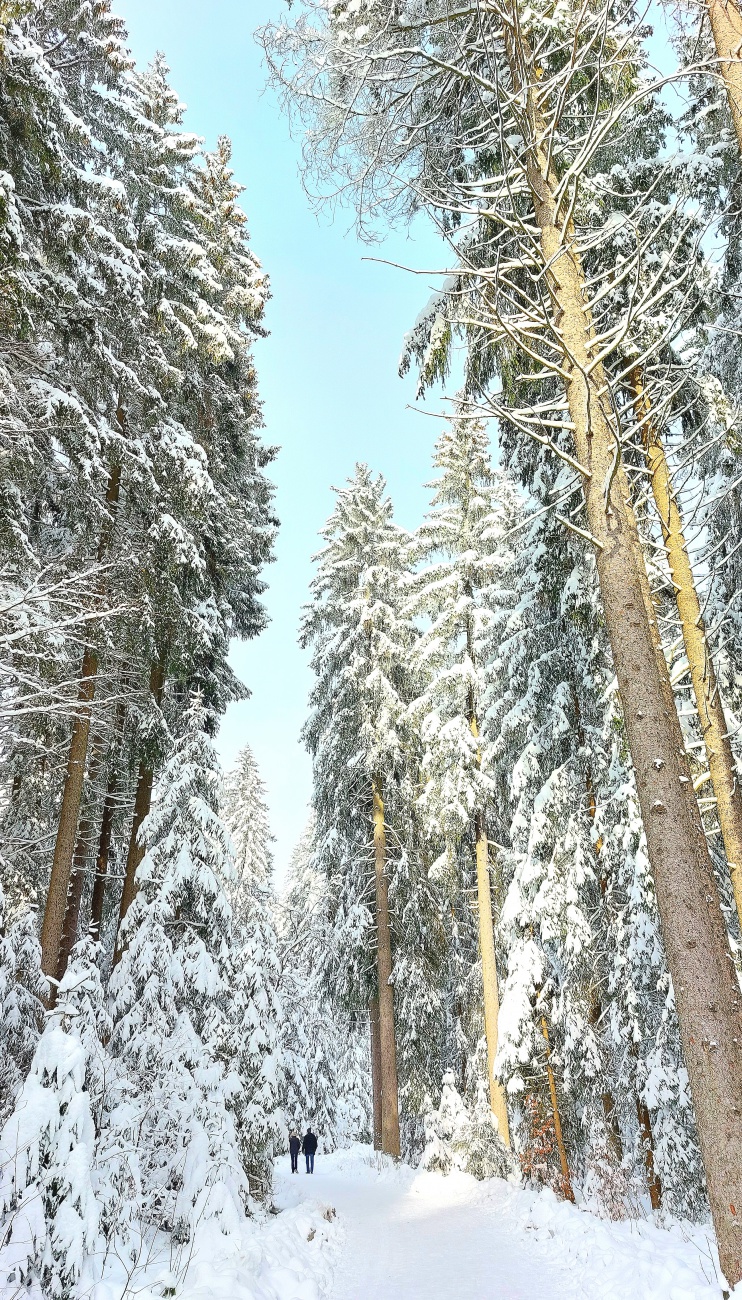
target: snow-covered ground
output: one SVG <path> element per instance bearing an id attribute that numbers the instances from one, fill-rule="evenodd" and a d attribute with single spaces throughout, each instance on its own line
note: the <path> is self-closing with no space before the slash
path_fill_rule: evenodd
<path id="1" fill-rule="evenodd" d="M 82 1280 L 78 1293 L 82 1300 L 156 1300 L 169 1295 L 175 1300 L 324 1300 L 331 1286 L 343 1232 L 333 1211 L 316 1197 L 295 1198 L 296 1203 L 278 1214 L 247 1220 L 226 1237 L 215 1223 L 200 1225 L 193 1250 L 154 1246 L 134 1262 L 121 1257 L 107 1257 L 104 1280 Z M 0 1278 L 0 1300 L 21 1300 L 26 1291 L 16 1286 L 4 1289 Z M 93 1260 L 93 1274 L 100 1271 Z"/>
<path id="2" fill-rule="evenodd" d="M 288 1157 L 277 1168 L 275 1204 L 280 1213 L 246 1221 L 240 1230 L 225 1238 L 214 1224 L 203 1224 L 192 1254 L 167 1259 L 161 1254 L 128 1270 L 109 1261 L 105 1279 L 80 1291 L 92 1300 L 156 1300 L 164 1294 L 179 1300 L 721 1300 L 710 1230 L 677 1224 L 663 1230 L 646 1221 L 607 1222 L 558 1200 L 548 1191 L 528 1191 L 497 1180 L 482 1183 L 461 1172 L 446 1176 L 397 1166 L 361 1145 L 328 1156 L 318 1155 L 315 1176 L 290 1175 Z"/>
<path id="3" fill-rule="evenodd" d="M 664 1230 L 644 1221 L 609 1223 L 558 1200 L 548 1191 L 527 1191 L 496 1180 L 480 1184 L 466 1174 L 442 1175 L 386 1166 L 367 1147 L 358 1147 L 326 1157 L 318 1156 L 315 1177 L 288 1173 L 288 1158 L 277 1172 L 277 1203 L 295 1214 L 311 1202 L 314 1219 L 330 1206 L 337 1211 L 337 1236 L 330 1235 L 311 1257 L 316 1266 L 310 1281 L 318 1290 L 286 1291 L 287 1299 L 321 1296 L 337 1300 L 720 1300 L 721 1289 L 715 1278 L 715 1259 L 708 1229 L 676 1225 Z"/>

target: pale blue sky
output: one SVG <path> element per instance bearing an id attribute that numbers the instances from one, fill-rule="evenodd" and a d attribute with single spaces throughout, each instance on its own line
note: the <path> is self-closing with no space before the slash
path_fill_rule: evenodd
<path id="1" fill-rule="evenodd" d="M 300 185 L 297 169 L 299 150 L 272 95 L 264 90 L 264 73 L 252 33 L 259 26 L 284 12 L 285 0 L 116 0 L 115 7 L 128 24 L 133 53 L 141 64 L 163 49 L 171 66 L 173 85 L 188 106 L 187 125 L 212 146 L 220 132 L 233 138 L 235 174 L 247 188 L 244 198 L 254 249 L 271 276 L 273 297 L 268 308 L 269 338 L 257 346 L 258 373 L 265 411 L 266 439 L 283 448 L 270 473 L 277 486 L 277 512 L 282 522 L 276 561 L 267 572 L 270 627 L 258 640 L 234 646 L 233 665 L 253 692 L 251 700 L 230 709 L 220 732 L 220 750 L 227 765 L 246 740 L 251 744 L 268 787 L 279 874 L 303 828 L 310 794 L 310 766 L 297 737 L 306 713 L 310 674 L 296 639 L 300 608 L 307 594 L 318 531 L 332 508 L 331 487 L 347 479 L 359 459 L 386 476 L 401 525 L 413 527 L 425 508 L 432 447 L 441 423 L 405 408 L 414 401 L 414 380 L 396 376 L 402 339 L 435 285 L 431 277 L 412 275 L 362 259 L 370 254 L 418 268 L 445 266 L 446 248 L 422 222 L 411 241 L 402 230 L 371 251 L 348 232 L 350 215 L 341 213 L 333 222 L 314 216 Z M 422 409 L 441 410 L 437 397 Z"/>

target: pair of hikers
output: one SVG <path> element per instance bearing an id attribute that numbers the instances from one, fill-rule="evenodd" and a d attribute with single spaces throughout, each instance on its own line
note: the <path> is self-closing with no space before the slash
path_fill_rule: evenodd
<path id="1" fill-rule="evenodd" d="M 289 1146 L 291 1158 L 291 1173 L 298 1173 L 298 1157 L 300 1150 L 305 1156 L 307 1174 L 314 1174 L 314 1157 L 317 1150 L 318 1141 L 310 1125 L 303 1139 L 300 1139 L 296 1131 L 292 1129 L 289 1139 Z"/>

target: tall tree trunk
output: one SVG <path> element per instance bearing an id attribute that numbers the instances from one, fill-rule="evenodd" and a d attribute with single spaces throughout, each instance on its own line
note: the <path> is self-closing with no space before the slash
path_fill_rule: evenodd
<path id="1" fill-rule="evenodd" d="M 673 584 L 699 720 L 716 801 L 718 819 L 732 882 L 738 915 L 742 925 L 742 795 L 725 715 L 682 525 L 682 518 L 672 482 L 660 434 L 652 418 L 651 404 L 645 389 L 641 367 L 635 367 L 631 375 L 637 418 L 641 426 L 647 462 L 651 475 L 652 490 L 660 522 Z"/>
<path id="2" fill-rule="evenodd" d="M 44 974 L 54 980 L 57 974 L 80 805 L 84 783 L 92 704 L 95 690 L 95 675 L 97 671 L 97 655 L 91 647 L 85 647 L 78 698 L 78 710 L 73 725 L 63 792 L 41 933 L 41 963 Z M 54 999 L 54 986 L 50 982 L 50 1000 Z"/>
<path id="3" fill-rule="evenodd" d="M 495 1076 L 495 1061 L 498 1043 L 499 997 L 496 963 L 488 846 L 484 816 L 480 811 L 475 820 L 479 938 L 481 955 L 489 1088 L 491 1109 L 497 1121 L 499 1136 L 506 1145 L 510 1146 L 509 1124 L 504 1089 Z"/>
<path id="4" fill-rule="evenodd" d="M 60 982 L 66 971 L 72 949 L 76 941 L 79 928 L 81 903 L 84 890 L 86 869 L 94 835 L 93 814 L 95 796 L 93 788 L 90 793 L 92 797 L 88 799 L 88 809 L 80 824 L 75 848 L 62 935 L 57 973 L 57 978 Z M 89 773 L 90 786 L 94 787 L 101 775 L 105 752 L 104 738 L 99 735 L 94 743 Z M 52 989 L 54 1001 L 57 990 Z"/>
<path id="5" fill-rule="evenodd" d="M 382 1150 L 382 1103 L 381 1080 L 381 1045 L 380 1032 L 379 1001 L 376 997 L 371 1000 L 369 1007 L 371 1058 L 372 1090 L 373 1110 L 373 1144 L 375 1150 Z"/>
<path id="6" fill-rule="evenodd" d="M 382 1150 L 395 1157 L 400 1157 L 400 1140 L 393 986 L 391 982 L 392 972 L 392 958 L 388 900 L 388 878 L 386 874 L 386 837 L 382 780 L 377 775 L 373 781 L 373 816 L 377 934 L 377 961 L 379 992 L 379 1029 L 381 1064 L 382 1137 Z"/>
<path id="7" fill-rule="evenodd" d="M 114 964 L 118 962 L 122 953 L 121 940 L 121 926 L 128 910 L 136 895 L 136 873 L 147 849 L 140 837 L 141 826 L 150 811 L 153 786 L 153 768 L 144 760 L 140 765 L 137 782 L 132 824 L 130 834 L 123 887 L 120 902 L 116 946 L 114 957 Z"/>
<path id="8" fill-rule="evenodd" d="M 83 655 L 77 710 L 73 725 L 50 878 L 41 933 L 42 967 L 45 975 L 55 978 L 59 964 L 62 935 L 85 773 L 93 699 L 95 695 L 98 657 L 93 646 L 86 646 Z M 107 518 L 101 531 L 97 556 L 99 563 L 103 560 L 110 544 L 114 517 L 120 491 L 121 467 L 115 464 L 110 471 L 106 495 Z M 102 585 L 96 597 L 99 601 L 104 591 Z"/>
<path id="9" fill-rule="evenodd" d="M 151 762 L 143 760 L 140 764 L 137 782 L 133 818 L 128 849 L 124 881 L 120 902 L 116 943 L 114 955 L 114 964 L 118 963 L 122 954 L 121 927 L 127 912 L 136 895 L 136 873 L 147 849 L 140 837 L 140 829 L 151 808 L 154 772 Z M 150 676 L 150 692 L 158 708 L 161 702 L 165 679 L 163 662 L 159 660 L 152 665 Z"/>
<path id="10" fill-rule="evenodd" d="M 91 819 L 86 817 L 81 821 L 73 857 L 73 865 L 61 940 L 58 966 L 56 976 L 58 981 L 62 980 L 66 971 L 71 953 L 77 938 L 81 904 L 85 880 L 85 869 L 89 853 L 93 829 Z M 56 989 L 52 989 L 52 1002 L 56 1002 Z"/>
<path id="11" fill-rule="evenodd" d="M 551 1063 L 551 1050 L 547 1023 L 546 1018 L 542 1014 L 540 1023 L 546 1046 L 546 1065 L 555 1135 L 563 1180 L 564 1197 L 572 1202 L 575 1200 L 568 1160 L 563 1136 L 558 1098 L 554 1073 Z"/>
<path id="12" fill-rule="evenodd" d="M 532 133 L 526 164 L 549 290 L 558 312 L 566 391 L 577 457 L 584 469 L 583 484 L 588 524 L 597 547 L 597 569 L 627 738 L 632 758 L 669 967 L 672 976 L 685 1062 L 688 1072 L 722 1269 L 732 1286 L 742 1278 L 742 1239 L 737 1211 L 742 1212 L 742 1019 L 739 990 L 713 869 L 693 788 L 677 711 L 668 707 L 668 673 L 662 670 L 645 603 L 638 557 L 639 543 L 609 397 L 609 386 L 603 366 L 594 362 L 594 332 L 587 289 L 568 214 L 555 202 L 556 182 L 544 142 L 546 132 L 526 70 L 528 52 L 514 25 L 508 37 L 508 51 L 515 88 L 523 90 Z"/>
<path id="13" fill-rule="evenodd" d="M 551 1062 L 551 1049 L 546 1018 L 542 1014 L 540 1023 L 546 1046 L 546 1066 L 550 1095 L 555 1135 L 563 1180 L 563 1189 L 565 1198 L 573 1202 L 575 1200 L 561 1124 L 561 1120 L 555 1078 Z"/>
<path id="14" fill-rule="evenodd" d="M 724 81 L 734 127 L 740 149 L 742 153 L 742 53 L 742 15 L 736 0 L 706 0 L 708 14 L 721 74 Z"/>
<path id="15" fill-rule="evenodd" d="M 93 939 L 100 942 L 108 866 L 118 786 L 118 773 L 112 769 L 109 775 L 101 821 L 91 905 L 90 934 Z"/>
<path id="16" fill-rule="evenodd" d="M 511 1146 L 505 1092 L 495 1075 L 495 1065 L 498 1043 L 499 997 L 490 878 L 489 852 L 484 812 L 480 810 L 475 817 L 475 852 L 477 879 L 479 939 L 482 968 L 483 995 L 489 1090 L 491 1110 L 497 1122 L 499 1135 L 507 1147 Z M 477 744 L 477 762 L 480 769 L 483 762 L 479 745 L 479 727 L 473 688 L 470 688 L 468 701 L 470 730 Z M 467 619 L 467 651 L 473 667 L 476 663 L 471 622 Z"/>

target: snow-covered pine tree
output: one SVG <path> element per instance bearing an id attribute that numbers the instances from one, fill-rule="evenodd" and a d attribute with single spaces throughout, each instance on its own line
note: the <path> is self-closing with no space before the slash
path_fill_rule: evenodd
<path id="1" fill-rule="evenodd" d="M 132 1116 L 123 1109 L 111 1118 L 117 1123 L 137 1123 L 135 1146 L 141 1181 L 141 1201 L 128 1212 L 188 1240 L 202 1219 L 218 1218 L 227 1232 L 239 1219 L 241 1202 L 247 1198 L 247 1181 L 240 1162 L 231 1105 L 238 1080 L 222 1062 L 231 1033 L 230 1008 L 235 957 L 231 911 L 226 891 L 233 870 L 228 832 L 220 816 L 221 774 L 213 746 L 204 728 L 208 719 L 198 696 L 184 715 L 182 731 L 162 772 L 144 829 L 148 848 L 137 872 L 137 893 L 125 919 L 123 953 L 111 979 L 113 1029 L 112 1050 L 134 1096 L 147 1096 L 146 1113 Z"/>
<path id="2" fill-rule="evenodd" d="M 271 836 L 265 790 L 250 746 L 243 747 L 226 782 L 224 817 L 231 836 L 234 856 L 234 873 L 227 887 L 233 914 L 233 993 L 229 1009 L 231 1029 L 231 1059 L 240 1085 L 232 1101 L 241 1158 L 253 1197 L 266 1202 L 271 1198 L 273 1157 L 283 1148 L 284 1117 L 280 1107 L 284 1068 L 281 1046 L 284 1011 L 280 992 L 281 969 L 272 874 Z"/>
<path id="3" fill-rule="evenodd" d="M 109 1027 L 92 944 L 83 943 L 74 953 L 58 992 L 57 1004 L 36 1046 L 30 1071 L 16 1099 L 16 1105 L 0 1136 L 0 1205 L 3 1218 L 4 1263 L 11 1284 L 38 1300 L 76 1300 L 79 1284 L 91 1259 L 101 1253 L 101 1204 L 94 1181 L 96 1130 L 94 1118 L 100 1123 L 106 1074 L 102 1041 Z"/>
<path id="4" fill-rule="evenodd" d="M 249 902 L 253 890 L 263 891 L 271 887 L 273 869 L 272 842 L 266 788 L 261 776 L 251 746 L 245 745 L 238 754 L 233 767 L 227 774 L 225 779 L 224 816 L 231 835 L 234 856 L 235 878 L 230 884 L 230 900 L 235 918 L 245 925 L 246 921 L 240 914 L 241 905 Z"/>
<path id="5" fill-rule="evenodd" d="M 348 486 L 338 491 L 335 510 L 322 531 L 326 546 L 317 558 L 317 572 L 312 583 L 312 601 L 305 612 L 301 633 L 302 644 L 312 647 L 312 663 L 317 679 L 310 698 L 313 710 L 303 732 L 313 760 L 317 867 L 326 875 L 332 891 L 332 974 L 328 976 L 340 1005 L 357 1015 L 378 992 L 380 1015 L 382 1119 L 382 1148 L 394 1156 L 400 1153 L 397 1064 L 393 979 L 393 944 L 389 912 L 390 832 L 395 830 L 395 796 L 406 769 L 405 717 L 407 658 L 413 634 L 409 623 L 399 617 L 396 599 L 403 560 L 403 534 L 392 522 L 392 507 L 381 478 L 374 480 L 366 465 L 359 465 Z M 370 905 L 373 891 L 376 901 L 375 927 Z"/>
<path id="6" fill-rule="evenodd" d="M 332 890 L 325 874 L 315 866 L 316 817 L 312 814 L 291 858 L 279 911 L 282 978 L 284 1084 L 283 1107 L 287 1122 L 300 1130 L 311 1122 L 326 1151 L 354 1141 L 367 1141 L 370 1135 L 371 1083 L 368 1022 L 363 1011 L 357 1016 L 344 1012 L 328 982 L 325 956 L 332 939 Z"/>
<path id="7" fill-rule="evenodd" d="M 495 1075 L 499 1003 L 493 927 L 491 871 L 487 827 L 487 808 L 493 792 L 481 731 L 485 674 L 482 645 L 493 616 L 483 592 L 495 583 L 499 569 L 508 565 L 507 547 L 498 555 L 497 538 L 491 539 L 494 483 L 485 429 L 471 420 L 461 418 L 444 432 L 436 445 L 434 464 L 439 471 L 430 512 L 415 535 L 410 551 L 412 570 L 405 582 L 407 615 L 426 624 L 412 650 L 413 664 L 423 676 L 421 689 L 411 708 L 424 748 L 420 804 L 433 835 L 442 841 L 453 868 L 454 893 L 466 890 L 470 873 L 460 876 L 459 855 L 468 851 L 475 860 L 488 1080 L 492 1108 L 504 1143 L 509 1143 L 507 1111 L 502 1087 Z M 507 515 L 507 499 L 500 503 L 502 514 Z"/>
<path id="8" fill-rule="evenodd" d="M 7 918 L 5 898 L 0 883 L 0 1056 L 4 1063 L 0 1091 L 0 1126 L 4 1123 L 13 1108 L 19 1090 L 28 1073 L 43 1024 L 43 1003 L 48 990 L 42 973 L 35 915 L 28 908 L 11 921 Z"/>
<path id="9" fill-rule="evenodd" d="M 457 1090 L 455 1073 L 448 1071 L 443 1075 L 440 1101 L 437 1108 L 428 1110 L 425 1117 L 425 1147 L 421 1162 L 425 1168 L 446 1174 L 454 1170 L 462 1170 L 480 1179 L 493 1178 L 508 1178 L 516 1182 L 519 1176 L 515 1159 L 499 1138 L 496 1121 L 491 1108 L 488 1088 L 481 1079 L 479 1094 L 473 1106 L 468 1106 Z"/>
<path id="10" fill-rule="evenodd" d="M 155 710 L 164 702 L 167 716 L 167 681 L 172 678 L 174 702 L 187 690 L 201 689 L 207 706 L 217 712 L 244 692 L 227 663 L 231 635 L 254 636 L 264 624 L 260 570 L 270 558 L 276 523 L 271 511 L 272 487 L 263 473 L 274 453 L 259 440 L 260 414 L 251 348 L 268 294 L 267 280 L 249 246 L 245 217 L 237 203 L 241 190 L 231 172 L 229 142 L 221 138 L 217 151 L 198 160 L 199 141 L 182 130 L 183 109 L 170 87 L 165 60 L 159 59 L 134 84 L 130 100 L 134 130 L 131 157 L 122 155 L 121 168 L 130 162 L 136 178 L 136 204 L 142 209 L 142 254 L 160 355 L 158 383 L 164 399 L 148 446 L 153 480 L 143 480 L 136 504 L 146 545 L 139 595 L 146 635 L 140 641 L 139 658 L 145 658 Z M 139 828 L 148 806 L 157 752 L 143 735 L 136 801 L 121 909 L 123 918 L 133 895 L 134 876 L 141 851 Z"/>

